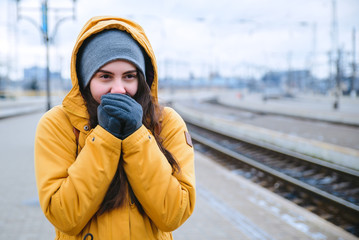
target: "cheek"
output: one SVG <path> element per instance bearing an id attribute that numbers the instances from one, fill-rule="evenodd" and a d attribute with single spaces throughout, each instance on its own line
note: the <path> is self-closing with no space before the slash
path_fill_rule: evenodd
<path id="1" fill-rule="evenodd" d="M 99 83 L 101 82 L 95 81 L 91 81 L 90 84 L 90 90 L 93 97 L 99 104 L 101 100 L 101 96 L 107 93 L 108 93 L 108 89 L 107 89 L 106 85 Z"/>
<path id="2" fill-rule="evenodd" d="M 126 90 L 129 94 L 129 95 L 133 97 L 137 92 L 138 88 L 138 81 L 134 81 L 136 82 L 132 82 L 131 84 L 127 85 Z"/>

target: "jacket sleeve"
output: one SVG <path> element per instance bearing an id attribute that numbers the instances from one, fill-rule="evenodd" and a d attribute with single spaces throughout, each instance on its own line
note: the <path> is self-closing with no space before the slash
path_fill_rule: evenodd
<path id="1" fill-rule="evenodd" d="M 179 227 L 193 213 L 195 202 L 195 183 L 194 160 L 194 151 L 192 145 L 187 143 L 185 135 L 187 129 L 183 120 L 174 110 L 167 108 L 162 126 L 161 136 L 164 140 L 163 144 L 171 153 L 178 162 L 181 168 L 179 173 L 174 173 L 171 166 L 164 155 L 160 150 L 154 138 L 147 129 L 143 126 L 133 134 L 124 140 L 123 139 L 122 146 L 124 163 L 124 168 L 131 186 L 136 196 L 147 214 L 160 230 L 167 232 L 172 231 Z"/>
<path id="2" fill-rule="evenodd" d="M 40 203 L 42 209 L 48 219 L 56 228 L 65 233 L 71 235 L 75 235 L 80 232 L 97 211 L 104 197 L 117 168 L 117 166 L 121 152 L 121 141 L 116 138 L 98 125 L 88 136 L 84 146 L 80 153 L 76 158 L 76 148 L 77 146 L 72 126 L 63 111 L 58 108 L 54 108 L 45 114 L 41 119 L 37 128 L 35 140 L 35 171 Z"/>

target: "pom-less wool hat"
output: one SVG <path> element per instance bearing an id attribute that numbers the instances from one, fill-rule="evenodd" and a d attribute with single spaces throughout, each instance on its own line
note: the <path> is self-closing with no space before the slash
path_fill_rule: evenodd
<path id="1" fill-rule="evenodd" d="M 143 53 L 138 43 L 126 32 L 116 29 L 111 29 L 109 30 L 105 30 L 85 40 L 82 46 L 81 46 L 77 55 L 77 72 L 79 80 L 79 84 L 84 88 L 87 86 L 92 77 L 101 67 L 110 62 L 116 60 L 125 60 L 130 62 L 138 68 L 146 78 L 145 71 L 145 62 Z"/>

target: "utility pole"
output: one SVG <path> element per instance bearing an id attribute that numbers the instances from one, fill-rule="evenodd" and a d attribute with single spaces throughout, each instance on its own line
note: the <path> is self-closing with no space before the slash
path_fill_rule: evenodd
<path id="1" fill-rule="evenodd" d="M 341 69 L 341 51 L 339 48 L 338 51 L 336 63 L 336 68 L 335 85 L 335 100 L 333 106 L 333 107 L 335 110 L 339 108 L 339 100 L 341 92 L 341 78 L 342 74 Z"/>
<path id="2" fill-rule="evenodd" d="M 336 74 L 334 78 L 334 74 L 330 74 L 332 77 L 331 81 L 335 82 L 334 83 L 335 90 L 334 91 L 335 99 L 333 105 L 333 109 L 336 109 L 335 110 L 339 108 L 339 100 L 341 92 L 340 85 L 341 80 L 341 76 L 340 55 L 341 53 L 338 46 L 338 26 L 337 22 L 336 5 L 336 0 L 332 0 L 332 29 L 331 33 L 332 41 L 332 48 L 331 52 L 332 56 L 331 55 L 332 62 L 331 69 L 334 68 L 336 69 Z M 337 52 L 337 55 L 334 54 Z"/>
<path id="3" fill-rule="evenodd" d="M 27 8 L 20 8 L 19 3 L 20 5 L 20 0 L 16 0 L 17 8 L 17 19 L 18 21 L 22 19 L 26 20 L 33 24 L 37 28 L 39 29 L 42 35 L 46 50 L 46 85 L 47 107 L 48 111 L 51 107 L 50 74 L 49 64 L 50 66 L 49 51 L 49 44 L 53 42 L 59 25 L 65 21 L 70 19 L 75 20 L 76 18 L 75 12 L 76 0 L 72 0 L 72 8 L 48 8 L 48 0 L 42 0 L 41 4 L 41 8 L 42 24 L 40 25 L 34 20 L 31 17 L 21 14 L 20 10 L 34 10 Z M 48 27 L 48 14 L 49 10 L 53 10 L 57 12 L 61 11 L 66 12 L 71 12 L 71 16 L 67 16 L 60 19 L 55 24 L 52 36 L 50 38 Z"/>
<path id="4" fill-rule="evenodd" d="M 314 89 L 314 86 L 316 86 L 315 81 L 315 77 L 314 75 L 316 71 L 316 67 L 317 63 L 316 60 L 317 36 L 317 24 L 318 23 L 314 22 L 312 24 L 312 45 L 311 62 L 311 68 L 309 69 L 310 71 L 311 84 L 310 84 L 312 89 Z"/>
<path id="5" fill-rule="evenodd" d="M 314 75 L 316 64 L 316 46 L 317 36 L 316 38 L 317 32 L 317 24 L 316 22 L 312 22 L 302 21 L 298 23 L 303 27 L 307 27 L 311 28 L 311 35 L 312 33 L 311 42 L 311 49 L 309 52 L 307 60 L 307 67 L 309 71 L 310 74 L 309 75 L 311 79 L 310 88 L 311 90 L 315 90 L 313 89 L 314 79 Z M 307 87 L 307 86 L 308 85 L 304 86 Z"/>
<path id="6" fill-rule="evenodd" d="M 287 91 L 289 91 L 291 92 L 295 86 L 294 83 L 292 68 L 292 53 L 290 50 L 287 54 L 287 61 L 288 65 L 287 76 L 287 81 L 286 88 L 287 86 Z"/>
<path id="7" fill-rule="evenodd" d="M 50 84 L 50 79 L 49 60 L 49 44 L 48 25 L 48 7 L 47 0 L 44 0 L 41 5 L 42 21 L 42 31 L 44 39 L 44 41 L 46 49 L 46 83 L 47 109 L 48 111 L 51 107 L 51 103 Z"/>
<path id="8" fill-rule="evenodd" d="M 355 57 L 356 51 L 356 30 L 357 29 L 353 28 L 352 35 L 352 48 L 353 46 L 352 55 L 352 75 L 350 83 L 350 94 L 352 97 L 356 97 L 355 85 L 356 75 L 356 55 Z"/>

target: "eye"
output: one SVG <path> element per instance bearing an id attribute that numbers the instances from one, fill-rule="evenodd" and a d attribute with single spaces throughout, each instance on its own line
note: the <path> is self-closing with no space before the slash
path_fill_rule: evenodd
<path id="1" fill-rule="evenodd" d="M 130 74 L 126 74 L 124 77 L 125 80 L 130 80 L 137 79 L 137 73 L 128 73 Z"/>
<path id="2" fill-rule="evenodd" d="M 105 79 L 106 80 L 111 78 L 112 77 L 108 74 L 102 74 L 99 76 L 101 79 Z"/>

